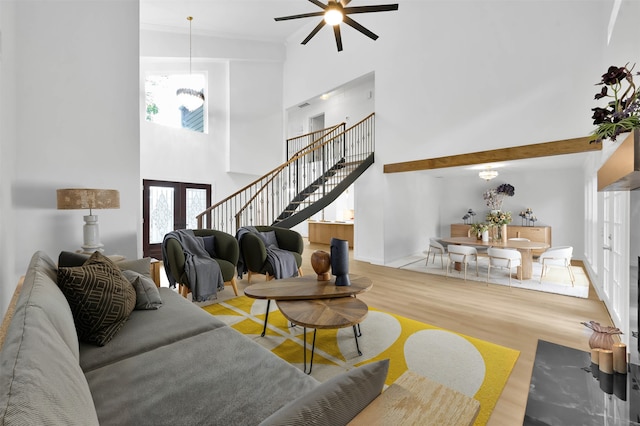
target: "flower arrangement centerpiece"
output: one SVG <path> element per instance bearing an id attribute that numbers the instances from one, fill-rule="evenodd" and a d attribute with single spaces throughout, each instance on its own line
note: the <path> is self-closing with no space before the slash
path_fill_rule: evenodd
<path id="1" fill-rule="evenodd" d="M 500 211 L 505 197 L 507 196 L 512 197 L 515 193 L 515 189 L 512 185 L 508 184 L 500 184 L 497 188 L 488 190 L 483 193 L 483 197 L 488 207 L 492 210 L 496 211 Z"/>
<path id="2" fill-rule="evenodd" d="M 640 127 L 640 90 L 637 89 L 633 79 L 633 69 L 635 64 L 629 68 L 628 64 L 622 67 L 610 66 L 605 74 L 601 75 L 601 81 L 595 85 L 603 85 L 600 92 L 596 93 L 594 100 L 609 99 L 606 108 L 599 107 L 593 108 L 592 123 L 598 127 L 593 133 L 594 137 L 593 142 L 598 142 L 608 138 L 613 141 L 622 133 L 628 132 Z"/>
<path id="3" fill-rule="evenodd" d="M 486 221 L 492 226 L 498 226 L 510 224 L 512 220 L 512 216 L 511 212 L 493 211 L 488 213 L 486 217 Z"/>

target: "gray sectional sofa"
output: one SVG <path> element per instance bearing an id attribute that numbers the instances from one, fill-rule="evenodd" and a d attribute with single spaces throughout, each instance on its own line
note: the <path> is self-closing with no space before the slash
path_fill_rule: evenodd
<path id="1" fill-rule="evenodd" d="M 163 306 L 156 310 L 134 310 L 114 337 L 103 346 L 79 342 L 71 309 L 57 282 L 57 266 L 46 254 L 39 252 L 33 256 L 27 272 L 0 351 L 0 425 L 93 425 L 241 425 L 270 424 L 338 424 L 347 422 L 381 392 L 389 363 L 380 362 L 356 369 L 322 384 L 236 331 L 168 288 L 159 288 Z"/>

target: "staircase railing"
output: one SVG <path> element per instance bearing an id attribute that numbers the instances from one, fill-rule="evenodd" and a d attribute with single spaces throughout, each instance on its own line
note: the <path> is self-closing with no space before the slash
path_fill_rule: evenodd
<path id="1" fill-rule="evenodd" d="M 316 145 L 324 142 L 340 133 L 344 132 L 347 124 L 343 122 L 332 127 L 315 131 L 302 135 L 287 139 L 286 144 L 287 160 L 302 153 L 304 151 L 314 147 Z"/>
<path id="2" fill-rule="evenodd" d="M 234 235 L 241 226 L 273 225 L 277 219 L 303 191 L 317 184 L 317 191 L 323 195 L 327 190 L 323 176 L 331 174 L 331 170 L 344 167 L 349 164 L 360 164 L 374 152 L 375 131 L 374 112 L 360 122 L 345 130 L 343 124 L 317 132 L 315 141 L 312 136 L 306 135 L 297 138 L 312 137 L 311 144 L 294 152 L 293 156 L 287 161 L 238 191 L 196 216 L 199 228 L 203 228 L 205 222 L 214 228 Z"/>

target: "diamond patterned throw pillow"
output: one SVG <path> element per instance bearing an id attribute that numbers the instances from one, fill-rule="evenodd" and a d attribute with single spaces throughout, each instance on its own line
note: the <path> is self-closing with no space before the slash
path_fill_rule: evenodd
<path id="1" fill-rule="evenodd" d="M 99 252 L 95 252 L 82 266 L 74 267 L 60 267 L 57 274 L 58 284 L 70 305 L 79 339 L 85 342 L 103 346 L 111 340 L 124 324 L 135 307 L 136 301 L 136 293 L 134 288 L 114 263 Z"/>

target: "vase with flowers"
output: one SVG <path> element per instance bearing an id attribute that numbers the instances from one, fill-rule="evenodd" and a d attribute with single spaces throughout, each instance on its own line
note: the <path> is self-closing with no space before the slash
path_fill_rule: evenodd
<path id="1" fill-rule="evenodd" d="M 514 196 L 515 192 L 515 188 L 509 184 L 500 184 L 497 188 L 488 190 L 483 193 L 483 198 L 490 209 L 496 211 L 501 211 L 505 196 L 506 197 L 510 197 Z"/>
<path id="2" fill-rule="evenodd" d="M 490 226 L 494 227 L 496 232 L 495 239 L 501 239 L 506 242 L 507 236 L 507 225 L 512 222 L 512 217 L 511 212 L 493 211 L 487 215 L 486 220 Z"/>
<path id="3" fill-rule="evenodd" d="M 637 89 L 633 79 L 635 63 L 631 68 L 627 65 L 620 67 L 610 66 L 605 74 L 601 75 L 601 81 L 595 85 L 603 86 L 599 92 L 595 94 L 594 100 L 606 99 L 607 103 L 605 108 L 600 107 L 592 108 L 593 114 L 593 124 L 598 127 L 592 133 L 594 137 L 592 142 L 599 142 L 605 139 L 616 141 L 617 136 L 623 133 L 632 131 L 640 128 L 640 90 Z"/>

